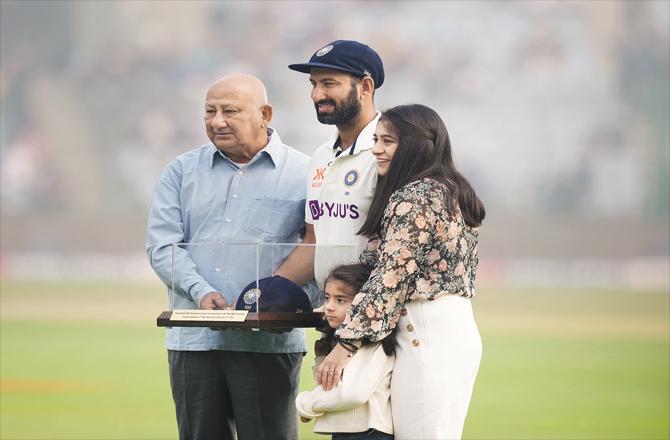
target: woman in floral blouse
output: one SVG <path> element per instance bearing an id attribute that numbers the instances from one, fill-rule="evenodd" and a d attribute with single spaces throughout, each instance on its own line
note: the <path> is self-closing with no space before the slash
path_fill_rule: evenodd
<path id="1" fill-rule="evenodd" d="M 484 206 L 469 183 L 455 168 L 446 126 L 437 113 L 427 107 L 415 104 L 395 107 L 383 112 L 375 133 L 372 152 L 377 160 L 379 179 L 367 219 L 360 232 L 369 238 L 368 249 L 361 254 L 362 262 L 374 267 L 369 279 L 356 296 L 346 318 L 336 332 L 340 342 L 317 369 L 317 381 L 327 390 L 337 385 L 348 360 L 363 340 L 380 341 L 397 326 L 396 360 L 393 373 L 391 398 L 396 439 L 460 439 L 481 356 L 481 341 L 473 316 L 470 300 L 473 296 L 477 262 L 478 228 L 485 215 Z"/>

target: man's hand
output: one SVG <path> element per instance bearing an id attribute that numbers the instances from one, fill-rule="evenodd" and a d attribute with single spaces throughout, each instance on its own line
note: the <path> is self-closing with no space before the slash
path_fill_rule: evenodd
<path id="1" fill-rule="evenodd" d="M 306 284 L 314 278 L 314 246 L 297 246 L 275 271 L 273 275 L 279 275 L 292 281 L 301 286 Z M 304 238 L 301 244 L 305 245 L 316 243 L 313 225 L 306 222 L 306 230 Z"/>
<path id="2" fill-rule="evenodd" d="M 221 293 L 214 291 L 206 294 L 201 300 L 199 305 L 200 309 L 211 310 L 220 310 L 232 308 L 226 301 Z"/>

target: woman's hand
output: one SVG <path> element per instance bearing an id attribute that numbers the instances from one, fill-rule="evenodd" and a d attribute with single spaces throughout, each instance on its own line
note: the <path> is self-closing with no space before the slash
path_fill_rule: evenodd
<path id="1" fill-rule="evenodd" d="M 318 383 L 327 391 L 331 389 L 339 383 L 342 373 L 350 358 L 347 350 L 339 344 L 337 344 L 320 365 L 317 370 L 316 378 Z"/>

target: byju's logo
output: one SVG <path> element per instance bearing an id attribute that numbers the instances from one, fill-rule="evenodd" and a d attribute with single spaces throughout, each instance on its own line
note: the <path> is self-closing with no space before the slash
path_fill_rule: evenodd
<path id="1" fill-rule="evenodd" d="M 310 201 L 309 202 L 309 206 L 313 220 L 317 220 L 323 215 L 323 211 L 318 201 L 316 200 L 312 200 Z"/>
<path id="2" fill-rule="evenodd" d="M 357 219 L 360 217 L 358 205 L 343 203 L 320 202 L 317 200 L 309 200 L 309 207 L 313 220 L 315 221 L 324 216 L 332 218 L 339 218 L 343 219 L 347 218 L 352 219 Z"/>

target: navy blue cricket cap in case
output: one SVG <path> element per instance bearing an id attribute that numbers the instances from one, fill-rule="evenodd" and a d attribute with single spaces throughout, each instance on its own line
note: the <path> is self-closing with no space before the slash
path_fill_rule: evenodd
<path id="1" fill-rule="evenodd" d="M 320 68 L 337 70 L 346 72 L 358 77 L 370 76 L 373 79 L 375 88 L 379 88 L 383 84 L 384 78 L 384 70 L 382 61 L 378 53 L 367 45 L 353 40 L 337 40 L 319 49 L 313 54 L 308 63 L 296 64 L 289 64 L 289 69 L 305 73 L 311 73 L 311 68 Z"/>
<path id="2" fill-rule="evenodd" d="M 248 310 L 251 312 L 256 312 L 256 303 L 260 302 L 260 312 L 287 312 L 291 313 L 308 312 L 312 312 L 312 309 L 309 298 L 302 288 L 290 280 L 280 276 L 274 276 L 265 278 L 252 282 L 245 287 L 236 302 L 236 310 Z"/>

